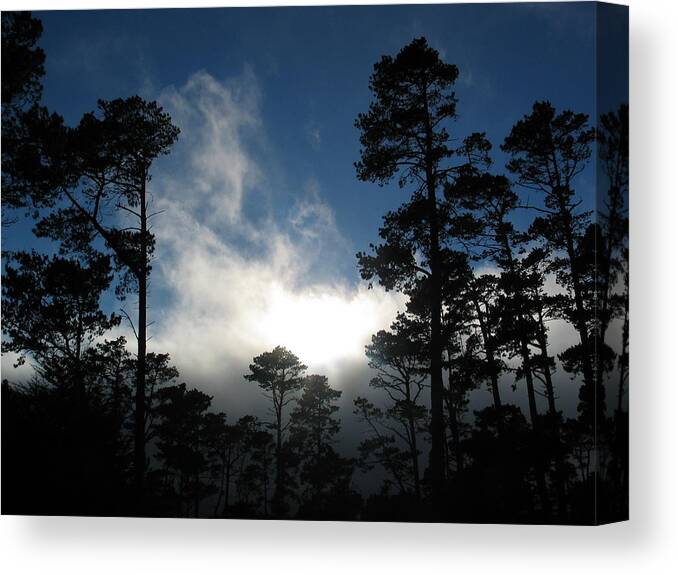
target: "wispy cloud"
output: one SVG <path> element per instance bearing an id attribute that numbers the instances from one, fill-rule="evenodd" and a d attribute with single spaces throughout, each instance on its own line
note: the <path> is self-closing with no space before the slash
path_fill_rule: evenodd
<path id="1" fill-rule="evenodd" d="M 249 140 L 261 126 L 258 114 L 259 96 L 258 85 L 252 71 L 247 68 L 240 79 L 222 83 L 205 72 L 197 72 L 181 87 L 169 87 L 161 92 L 159 100 L 170 113 L 173 120 L 182 130 L 180 142 L 172 155 L 171 168 L 161 175 L 163 197 L 211 224 L 242 224 L 241 213 L 245 189 L 260 181 L 261 172 L 247 150 Z"/>
<path id="2" fill-rule="evenodd" d="M 315 370 L 352 373 L 365 364 L 363 349 L 373 332 L 388 326 L 405 301 L 402 296 L 352 284 L 331 271 L 352 255 L 351 243 L 338 229 L 332 208 L 323 197 L 319 183 L 310 177 L 286 212 L 262 206 L 254 222 L 243 205 L 264 197 L 268 181 L 265 164 L 258 160 L 253 143 L 266 137 L 259 110 L 261 98 L 256 77 L 249 69 L 238 78 L 221 82 L 205 72 L 194 73 L 183 86 L 164 89 L 159 99 L 182 130 L 181 142 L 151 182 L 157 206 L 165 212 L 156 220 L 157 252 L 153 283 L 163 301 L 155 307 L 152 346 L 157 351 L 169 352 L 185 378 L 228 401 L 241 400 L 245 391 L 242 376 L 253 356 L 277 345 L 287 345 Z"/>
<path id="3" fill-rule="evenodd" d="M 309 142 L 312 148 L 316 151 L 320 149 L 322 142 L 322 136 L 320 127 L 314 122 L 309 122 L 306 126 L 306 135 Z"/>

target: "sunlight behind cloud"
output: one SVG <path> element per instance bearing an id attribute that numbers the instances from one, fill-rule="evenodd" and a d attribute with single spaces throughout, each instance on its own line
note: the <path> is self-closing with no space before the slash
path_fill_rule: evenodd
<path id="1" fill-rule="evenodd" d="M 325 288 L 298 294 L 291 293 L 277 285 L 272 291 L 270 308 L 261 321 L 262 341 L 269 341 L 269 347 L 280 344 L 290 349 L 312 368 L 331 368 L 335 362 L 352 359 L 360 361 L 364 356 L 364 347 L 372 334 L 382 328 L 390 313 L 395 314 L 395 310 L 386 310 L 382 302 L 364 289 L 348 295 Z"/>
<path id="2" fill-rule="evenodd" d="M 251 146 L 253 137 L 266 138 L 256 98 L 242 96 L 258 92 L 256 78 L 250 70 L 240 77 L 221 82 L 203 71 L 192 75 L 182 87 L 164 89 L 161 100 L 182 128 L 182 140 L 152 182 L 157 194 L 157 208 L 164 211 L 153 228 L 157 238 L 155 272 L 164 290 L 162 312 L 157 314 L 150 349 L 169 353 L 184 377 L 208 392 L 233 401 L 243 402 L 243 376 L 253 357 L 280 345 L 287 347 L 315 372 L 333 374 L 333 386 L 349 385 L 337 372 L 352 373 L 367 367 L 363 349 L 374 332 L 388 327 L 406 301 L 402 295 L 369 288 L 338 272 L 347 261 L 353 261 L 355 249 L 338 228 L 331 205 L 326 202 L 319 183 L 310 175 L 287 210 L 276 212 L 267 209 L 266 195 L 276 193 L 276 188 L 262 189 L 262 182 L 271 182 Z M 247 198 L 255 198 L 261 209 L 255 223 L 241 207 Z"/>

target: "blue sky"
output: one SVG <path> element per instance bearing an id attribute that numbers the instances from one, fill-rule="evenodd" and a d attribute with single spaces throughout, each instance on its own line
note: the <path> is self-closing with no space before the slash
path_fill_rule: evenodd
<path id="1" fill-rule="evenodd" d="M 367 83 L 373 65 L 383 53 L 393 54 L 416 36 L 424 35 L 447 61 L 460 67 L 457 137 L 476 131 L 486 131 L 496 149 L 515 121 L 525 114 L 536 99 L 549 99 L 558 107 L 595 114 L 594 2 L 559 4 L 513 4 L 217 9 L 58 11 L 35 13 L 44 21 L 42 44 L 47 54 L 44 102 L 73 124 L 101 98 L 107 99 L 139 93 L 152 98 L 165 87 L 182 85 L 194 72 L 202 69 L 220 81 L 241 75 L 246 67 L 255 75 L 261 95 L 261 117 L 267 134 L 266 164 L 276 179 L 276 198 L 283 206 L 311 177 L 318 181 L 339 225 L 359 250 L 374 238 L 382 213 L 400 202 L 404 194 L 386 192 L 356 181 L 352 163 L 358 158 L 358 134 L 352 123 L 359 112 L 366 109 L 370 99 Z M 497 154 L 497 168 L 501 170 L 502 158 Z"/>
<path id="2" fill-rule="evenodd" d="M 358 135 L 352 124 L 358 112 L 365 110 L 370 98 L 367 82 L 373 64 L 384 53 L 394 53 L 415 36 L 425 35 L 433 46 L 460 68 L 458 136 L 485 129 L 497 147 L 513 123 L 538 99 L 550 99 L 557 105 L 589 113 L 594 111 L 593 4 L 584 3 L 563 5 L 488 5 L 161 10 L 54 12 L 38 13 L 44 24 L 42 44 L 47 54 L 47 75 L 45 79 L 45 103 L 72 123 L 95 105 L 96 99 L 143 93 L 149 95 L 169 85 L 182 85 L 191 74 L 202 69 L 219 80 L 236 76 L 249 66 L 260 84 L 262 118 L 274 158 L 267 158 L 277 178 L 282 202 L 310 177 L 316 178 L 335 213 L 338 224 L 360 248 L 373 238 L 384 208 L 396 205 L 400 198 L 356 181 L 352 164 L 358 157 Z"/>
<path id="3" fill-rule="evenodd" d="M 591 3 L 409 6 L 36 12 L 45 27 L 41 43 L 47 56 L 43 103 L 74 125 L 98 100 L 139 95 L 162 102 L 183 131 L 172 155 L 157 162 L 152 189 L 159 206 L 168 210 L 158 221 L 158 258 L 151 287 L 152 317 L 156 322 L 153 344 L 160 351 L 169 351 L 185 375 L 217 395 L 226 389 L 242 402 L 242 373 L 252 355 L 275 343 L 295 345 L 303 360 L 320 370 L 341 373 L 344 389 L 363 389 L 367 375 L 362 347 L 371 333 L 389 324 L 403 299 L 374 290 L 368 293 L 359 281 L 354 254 L 376 239 L 382 215 L 405 199 L 408 192 L 357 182 L 353 165 L 359 156 L 358 134 L 352 122 L 369 105 L 368 79 L 374 63 L 384 54 L 393 54 L 416 37 L 424 35 L 446 61 L 457 65 L 461 74 L 457 86 L 459 119 L 453 136 L 461 138 L 474 131 L 486 131 L 495 147 L 496 170 L 504 166 L 498 147 L 516 120 L 529 111 L 534 100 L 550 99 L 556 107 L 596 114 L 595 5 Z M 623 69 L 604 68 L 602 76 L 614 89 L 599 95 L 600 106 L 616 107 L 628 77 Z M 3 231 L 4 250 L 30 246 L 30 223 L 21 222 Z M 333 341 L 321 339 L 323 310 L 328 310 L 336 326 Z M 580 188 L 592 206 L 593 177 L 591 169 L 581 175 Z M 351 352 L 329 356 L 321 350 L 335 344 Z M 604 32 L 623 40 L 628 30 L 622 26 Z M 561 326 L 560 342 L 573 336 Z M 291 321 L 297 324 L 292 336 L 284 329 Z"/>

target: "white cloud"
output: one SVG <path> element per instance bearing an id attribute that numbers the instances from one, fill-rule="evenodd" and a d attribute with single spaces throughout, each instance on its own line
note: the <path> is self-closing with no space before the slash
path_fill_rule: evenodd
<path id="1" fill-rule="evenodd" d="M 315 242 L 319 240 L 337 247 L 349 249 L 349 244 L 338 229 L 336 223 L 333 210 L 321 197 L 319 183 L 314 179 L 309 179 L 305 187 L 304 193 L 299 196 L 290 210 L 288 216 L 289 222 L 294 230 L 301 238 Z"/>
<path id="2" fill-rule="evenodd" d="M 404 297 L 361 285 L 350 285 L 335 272 L 338 262 L 353 257 L 351 245 L 337 227 L 333 211 L 322 196 L 318 182 L 310 178 L 284 216 L 276 219 L 263 201 L 255 224 L 243 206 L 247 200 L 259 200 L 267 186 L 266 171 L 257 159 L 253 144 L 265 136 L 258 108 L 260 99 L 254 75 L 248 70 L 239 79 L 222 83 L 203 71 L 192 76 L 183 87 L 164 89 L 160 100 L 182 130 L 181 141 L 153 179 L 157 208 L 165 211 L 155 222 L 157 246 L 153 285 L 163 292 L 161 305 L 151 309 L 153 337 L 149 345 L 154 350 L 170 353 L 183 377 L 228 403 L 252 401 L 258 394 L 242 378 L 252 357 L 277 345 L 289 346 L 313 370 L 338 375 L 332 385 L 341 386 L 338 365 L 364 366 L 363 348 L 373 332 L 388 326 L 404 302 Z"/>
<path id="3" fill-rule="evenodd" d="M 159 97 L 161 104 L 170 112 L 173 122 L 181 128 L 180 140 L 172 154 L 171 169 L 162 178 L 162 197 L 180 204 L 183 208 L 203 217 L 213 224 L 242 224 L 241 213 L 245 188 L 259 182 L 263 175 L 248 153 L 246 143 L 260 128 L 258 113 L 259 92 L 253 73 L 247 69 L 238 81 L 222 83 L 204 71 L 198 72 L 191 76 L 184 86 L 177 88 L 173 86 L 164 90 Z"/>

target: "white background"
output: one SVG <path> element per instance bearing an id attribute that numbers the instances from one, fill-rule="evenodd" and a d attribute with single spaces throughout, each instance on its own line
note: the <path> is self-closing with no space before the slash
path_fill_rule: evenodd
<path id="1" fill-rule="evenodd" d="M 678 404 L 678 346 L 674 332 L 677 322 L 678 204 L 678 125 L 676 121 L 678 58 L 678 3 L 674 0 L 634 0 L 627 2 L 631 8 L 631 324 L 631 522 L 598 528 L 554 527 L 176 520 L 0 517 L 0 565 L 6 573 L 184 573 L 225 572 L 294 574 L 372 573 L 515 573 L 528 574 L 589 573 L 678 573 L 678 483 L 676 411 Z M 1 9 L 30 9 L 278 4 L 286 2 L 91 1 L 0 1 Z"/>

